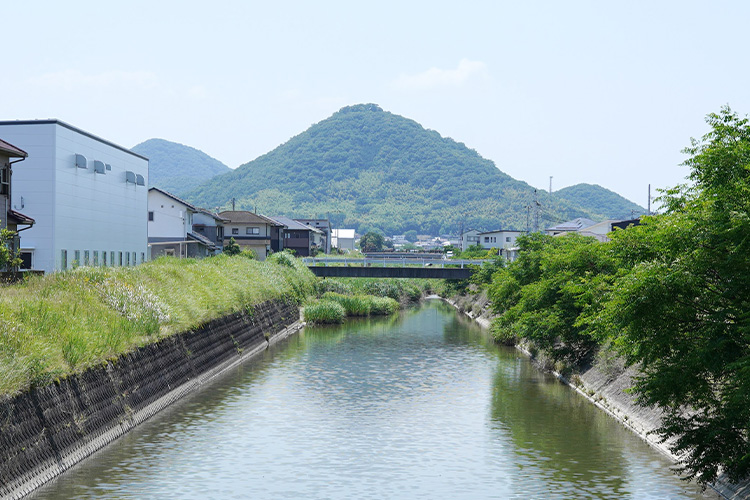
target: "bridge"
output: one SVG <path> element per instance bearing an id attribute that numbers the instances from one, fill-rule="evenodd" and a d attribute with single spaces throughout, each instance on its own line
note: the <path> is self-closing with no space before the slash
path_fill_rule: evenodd
<path id="1" fill-rule="evenodd" d="M 472 274 L 474 270 L 466 266 L 471 264 L 480 265 L 485 261 L 481 260 L 450 260 L 418 257 L 414 258 L 405 257 L 373 258 L 313 258 L 309 257 L 302 259 L 308 267 L 316 276 L 325 277 L 363 277 L 386 278 L 428 278 L 451 279 L 468 279 Z"/>

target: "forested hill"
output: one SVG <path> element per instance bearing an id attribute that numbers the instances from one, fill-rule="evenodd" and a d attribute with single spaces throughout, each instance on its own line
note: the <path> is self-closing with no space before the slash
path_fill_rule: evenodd
<path id="1" fill-rule="evenodd" d="M 402 233 L 412 228 L 424 234 L 458 233 L 459 227 L 485 229 L 526 229 L 528 208 L 534 201 L 534 189 L 525 183 L 514 179 L 500 171 L 494 164 L 463 144 L 424 128 L 415 121 L 384 111 L 375 104 L 363 104 L 344 108 L 268 153 L 226 174 L 214 178 L 184 196 L 200 206 L 227 206 L 234 197 L 240 209 L 257 209 L 260 213 L 310 217 L 330 217 L 336 227 L 355 227 L 360 232 L 378 228 L 387 234 Z M 614 215 L 589 204 L 575 204 L 563 198 L 539 192 L 541 208 L 540 227 L 582 216 L 600 220 Z"/>
<path id="2" fill-rule="evenodd" d="M 150 139 L 133 147 L 132 151 L 149 158 L 149 185 L 158 187 L 177 195 L 182 195 L 217 175 L 224 174 L 231 171 L 229 167 L 201 151 L 191 147 L 161 139 Z"/>
<path id="3" fill-rule="evenodd" d="M 618 194 L 599 185 L 582 183 L 561 189 L 553 193 L 553 197 L 556 196 L 574 205 L 588 206 L 596 209 L 602 213 L 608 215 L 608 218 L 623 219 L 638 217 L 646 212 L 644 208 L 630 201 Z"/>

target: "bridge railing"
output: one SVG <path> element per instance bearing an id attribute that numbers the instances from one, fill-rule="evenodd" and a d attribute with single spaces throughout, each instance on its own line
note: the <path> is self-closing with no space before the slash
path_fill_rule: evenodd
<path id="1" fill-rule="evenodd" d="M 462 269 L 468 265 L 481 265 L 487 260 L 475 259 L 444 259 L 422 258 L 350 258 L 342 257 L 326 258 L 304 257 L 303 262 L 309 266 L 321 266 L 336 265 L 368 267 L 376 266 L 380 267 L 393 266 L 398 266 L 405 267 L 410 266 L 433 267 L 458 266 Z"/>

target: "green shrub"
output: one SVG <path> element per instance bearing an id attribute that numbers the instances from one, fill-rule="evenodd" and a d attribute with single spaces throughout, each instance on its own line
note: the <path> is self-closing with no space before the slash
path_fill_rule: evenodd
<path id="1" fill-rule="evenodd" d="M 371 315 L 387 315 L 392 314 L 398 311 L 399 307 L 399 303 L 395 300 L 389 297 L 371 297 Z"/>
<path id="2" fill-rule="evenodd" d="M 333 292 L 350 295 L 352 294 L 352 287 L 345 283 L 332 279 L 322 279 L 317 283 L 316 288 L 319 295 L 321 295 L 327 292 Z"/>
<path id="3" fill-rule="evenodd" d="M 305 321 L 311 324 L 340 323 L 345 319 L 346 312 L 343 306 L 337 302 L 330 300 L 317 300 L 306 305 L 304 309 L 304 317 Z"/>
<path id="4" fill-rule="evenodd" d="M 367 316 L 370 314 L 372 306 L 372 302 L 370 297 L 363 295 L 345 295 L 332 292 L 327 292 L 321 297 L 325 300 L 331 300 L 337 302 L 343 306 L 346 312 L 347 316 Z"/>

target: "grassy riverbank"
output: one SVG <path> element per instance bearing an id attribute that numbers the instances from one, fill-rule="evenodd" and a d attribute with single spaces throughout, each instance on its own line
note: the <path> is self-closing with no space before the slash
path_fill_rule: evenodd
<path id="1" fill-rule="evenodd" d="M 161 259 L 135 267 L 121 268 L 83 267 L 70 271 L 31 279 L 26 283 L 2 288 L 0 296 L 0 396 L 17 393 L 35 384 L 44 384 L 68 374 L 79 372 L 138 346 L 147 344 L 169 335 L 194 328 L 212 319 L 248 308 L 266 300 L 276 299 L 301 303 L 316 292 L 316 279 L 299 260 L 280 254 L 261 263 L 242 256 L 232 257 L 222 256 L 201 260 Z"/>

